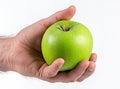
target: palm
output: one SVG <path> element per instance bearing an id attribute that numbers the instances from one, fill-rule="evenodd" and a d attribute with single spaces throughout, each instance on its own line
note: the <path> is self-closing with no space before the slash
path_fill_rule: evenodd
<path id="1" fill-rule="evenodd" d="M 13 70 L 16 70 L 17 72 L 20 72 L 21 74 L 24 74 L 24 75 L 35 76 L 36 71 L 38 71 L 40 67 L 42 66 L 42 64 L 44 64 L 45 63 L 44 60 L 42 59 L 42 54 L 41 54 L 41 51 L 39 50 L 40 49 L 40 43 L 35 45 L 33 44 L 33 45 L 28 45 L 31 44 L 32 41 L 29 43 L 29 39 L 27 39 L 25 38 L 27 35 L 25 35 L 25 37 L 23 37 L 24 35 L 22 36 L 22 38 L 25 38 L 25 39 L 21 39 L 21 37 L 19 37 L 19 34 L 18 37 L 16 37 L 15 41 L 16 40 L 15 43 L 18 43 L 16 45 L 14 45 L 14 47 L 12 48 L 12 52 L 11 55 L 14 54 L 14 56 L 12 56 L 11 61 L 13 63 L 13 66 L 15 66 L 14 68 L 17 68 Z M 24 30 L 20 33 L 20 36 L 21 36 L 22 33 L 25 31 Z M 35 47 L 38 47 L 38 49 L 35 48 Z M 16 58 L 17 58 L 17 61 L 16 61 Z M 23 44 L 23 43 L 25 43 Z M 39 45 L 39 46 L 38 46 Z M 15 64 L 15 65 L 14 65 Z"/>

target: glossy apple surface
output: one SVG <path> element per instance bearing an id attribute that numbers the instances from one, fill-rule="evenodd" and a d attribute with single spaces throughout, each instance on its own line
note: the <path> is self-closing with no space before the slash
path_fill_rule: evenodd
<path id="1" fill-rule="evenodd" d="M 89 60 L 89 58 L 91 54 L 93 45 L 93 41 L 92 36 L 90 32 L 87 27 L 86 27 L 82 24 L 74 21 L 64 20 L 60 21 L 59 21 L 49 27 L 46 31 L 42 39 L 42 45 L 41 43 L 42 53 L 44 58 L 47 64 L 50 65 L 55 59 L 59 58 L 63 58 L 65 61 L 65 62 L 60 71 L 64 71 L 73 69 L 77 64 L 83 60 Z"/>

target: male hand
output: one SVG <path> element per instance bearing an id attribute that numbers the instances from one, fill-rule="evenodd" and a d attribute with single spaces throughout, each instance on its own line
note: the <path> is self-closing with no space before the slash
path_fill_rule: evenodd
<path id="1" fill-rule="evenodd" d="M 68 72 L 59 72 L 60 69 L 64 63 L 64 60 L 61 58 L 56 59 L 51 65 L 47 65 L 44 60 L 42 56 L 41 49 L 41 40 L 43 36 L 44 33 L 48 27 L 57 21 L 61 20 L 66 19 L 68 20 L 72 18 L 75 13 L 75 8 L 74 6 L 70 6 L 70 7 L 64 10 L 58 12 L 54 14 L 47 18 L 41 20 L 27 27 L 22 30 L 14 37 L 13 37 L 7 41 L 12 45 L 10 45 L 10 49 L 7 54 L 8 54 L 5 60 L 4 61 L 4 65 L 5 65 L 11 70 L 21 73 L 22 75 L 36 77 L 46 81 L 53 82 L 72 82 L 76 81 L 80 82 L 89 77 L 94 72 L 95 68 L 96 54 L 94 53 L 92 53 L 90 58 L 89 61 L 85 60 L 78 64 L 78 66 L 74 69 Z"/>

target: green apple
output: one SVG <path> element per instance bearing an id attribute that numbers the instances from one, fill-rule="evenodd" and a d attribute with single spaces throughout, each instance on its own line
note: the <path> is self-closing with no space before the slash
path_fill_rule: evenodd
<path id="1" fill-rule="evenodd" d="M 62 20 L 55 23 L 48 28 L 44 34 L 42 40 L 41 49 L 42 47 L 42 53 L 45 60 L 48 65 L 49 65 L 58 58 L 63 58 L 65 62 L 60 71 L 63 71 L 70 70 L 76 67 L 77 64 L 83 60 L 89 60 L 89 58 L 91 54 L 93 45 L 93 41 L 92 36 L 90 32 L 87 27 L 82 24 L 78 22 L 67 20 Z"/>

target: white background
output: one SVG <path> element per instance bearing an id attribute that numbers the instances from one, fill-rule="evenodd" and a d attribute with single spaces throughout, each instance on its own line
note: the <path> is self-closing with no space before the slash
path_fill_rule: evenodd
<path id="1" fill-rule="evenodd" d="M 97 65 L 95 73 L 90 77 L 84 81 L 80 83 L 49 83 L 35 78 L 25 77 L 17 73 L 13 72 L 8 72 L 6 73 L 0 72 L 0 89 L 74 89 L 120 89 L 120 69 L 119 71 L 120 65 L 120 1 L 118 0 L 0 0 L 0 34 L 7 35 L 15 34 L 17 33 L 23 28 L 31 24 L 40 19 L 47 17 L 52 14 L 71 5 L 75 5 L 77 9 L 76 13 L 72 20 L 78 21 L 82 23 L 88 27 L 92 33 L 94 40 L 94 45 L 93 52 L 96 52 L 98 55 Z"/>

